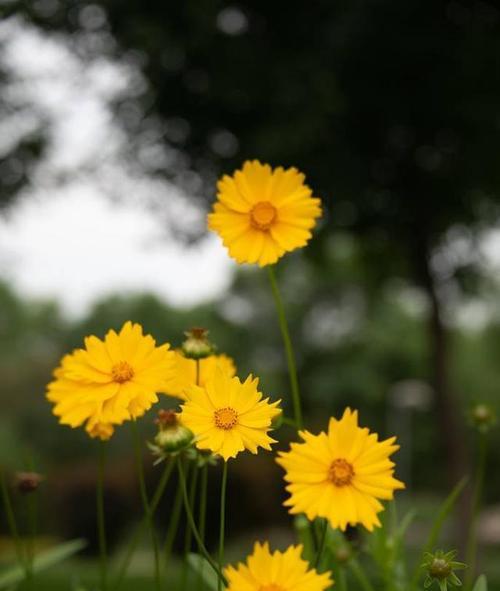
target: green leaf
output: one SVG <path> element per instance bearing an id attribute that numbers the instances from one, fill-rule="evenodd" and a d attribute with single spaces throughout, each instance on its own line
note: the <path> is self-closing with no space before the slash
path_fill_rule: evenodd
<path id="1" fill-rule="evenodd" d="M 488 588 L 487 579 L 485 575 L 481 575 L 477 580 L 474 586 L 472 591 L 488 591 Z"/>
<path id="2" fill-rule="evenodd" d="M 46 569 L 58 564 L 81 550 L 86 546 L 87 542 L 82 539 L 75 539 L 52 548 L 35 556 L 33 564 L 33 571 L 35 574 Z M 4 589 L 17 584 L 24 580 L 25 576 L 25 569 L 17 565 L 0 573 L 0 589 Z"/>
<path id="3" fill-rule="evenodd" d="M 218 579 L 216 574 L 207 561 L 203 556 L 194 553 L 190 553 L 187 557 L 188 563 L 193 570 L 201 576 L 207 588 L 213 591 L 217 591 L 218 587 Z"/>

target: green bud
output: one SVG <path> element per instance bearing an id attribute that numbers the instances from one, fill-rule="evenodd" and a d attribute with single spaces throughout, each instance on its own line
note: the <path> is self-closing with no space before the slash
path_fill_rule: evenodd
<path id="1" fill-rule="evenodd" d="M 178 454 L 192 445 L 194 438 L 193 433 L 179 421 L 178 414 L 171 410 L 160 410 L 157 418 L 155 422 L 158 426 L 158 430 L 153 443 L 147 443 L 153 454 L 157 456 L 159 462 L 169 456 Z"/>
<path id="2" fill-rule="evenodd" d="M 437 550 L 434 554 L 429 553 L 425 553 L 422 568 L 426 569 L 427 573 L 424 583 L 424 589 L 429 588 L 433 582 L 437 583 L 441 591 L 446 591 L 449 586 L 461 586 L 461 581 L 453 571 L 466 568 L 465 564 L 454 560 L 458 552 L 452 551 L 446 553 L 441 550 Z"/>
<path id="3" fill-rule="evenodd" d="M 215 345 L 208 340 L 208 330 L 203 328 L 195 328 L 185 332 L 186 339 L 182 345 L 182 350 L 185 357 L 193 359 L 202 359 L 214 354 L 216 349 Z"/>
<path id="4" fill-rule="evenodd" d="M 486 433 L 497 423 L 497 418 L 494 409 L 490 406 L 484 403 L 480 403 L 475 405 L 472 409 L 470 413 L 470 418 L 473 425 L 482 433 Z"/>

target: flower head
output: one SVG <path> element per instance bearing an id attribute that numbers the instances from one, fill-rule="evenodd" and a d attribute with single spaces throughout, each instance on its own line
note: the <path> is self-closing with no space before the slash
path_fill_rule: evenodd
<path id="1" fill-rule="evenodd" d="M 247 558 L 246 564 L 241 563 L 235 568 L 231 566 L 226 568 L 225 572 L 228 582 L 228 591 L 324 591 L 333 584 L 330 573 L 318 574 L 315 569 L 311 569 L 309 565 L 301 556 L 303 550 L 302 546 L 291 546 L 284 552 L 275 551 L 271 553 L 267 542 L 263 544 L 256 543 L 252 555 Z"/>
<path id="2" fill-rule="evenodd" d="M 85 347 L 65 356 L 54 374 L 55 379 L 47 387 L 47 397 L 54 405 L 53 411 L 61 423 L 75 428 L 85 424 L 87 432 L 91 437 L 107 439 L 112 435 L 115 425 L 142 415 L 158 400 L 156 392 L 163 390 L 173 370 L 174 355 L 167 344 L 157 347 L 153 338 L 149 335 L 144 335 L 140 325 L 126 322 L 118 334 L 111 329 L 103 340 L 91 335 L 85 339 Z"/>
<path id="3" fill-rule="evenodd" d="M 427 575 L 424 582 L 424 589 L 430 587 L 435 580 L 440 587 L 440 591 L 447 591 L 448 585 L 457 587 L 462 585 L 462 583 L 453 570 L 463 569 L 467 567 L 465 563 L 458 562 L 454 560 L 457 554 L 456 550 L 445 553 L 440 549 L 433 554 L 429 553 L 424 553 L 424 561 L 422 565 L 427 571 Z"/>
<path id="4" fill-rule="evenodd" d="M 200 449 L 207 449 L 222 456 L 225 461 L 246 449 L 256 454 L 259 446 L 270 451 L 270 444 L 275 442 L 268 434 L 273 418 L 281 412 L 277 407 L 280 401 L 269 403 L 258 390 L 258 379 L 249 376 L 244 383 L 217 368 L 214 376 L 201 387 L 193 385 L 186 390 L 187 402 L 182 406 L 181 421 L 196 435 L 196 446 Z"/>
<path id="5" fill-rule="evenodd" d="M 187 358 L 181 351 L 175 351 L 174 370 L 164 392 L 169 395 L 184 400 L 186 399 L 185 391 L 193 385 L 204 386 L 208 380 L 212 379 L 215 373 L 217 367 L 230 376 L 234 376 L 236 372 L 236 368 L 232 359 L 224 354 L 218 355 L 211 355 L 202 359 L 196 360 L 191 358 Z"/>
<path id="6" fill-rule="evenodd" d="M 257 263 L 260 267 L 273 264 L 286 253 L 306 245 L 311 237 L 311 231 L 321 213 L 321 204 L 319 199 L 312 197 L 312 191 L 304 182 L 305 176 L 294 168 L 284 169 L 280 167 L 273 170 L 270 166 L 255 160 L 245 162 L 242 169 L 235 172 L 233 176 L 224 175 L 218 184 L 218 200 L 208 218 L 208 227 L 219 234 L 232 257 L 239 263 Z"/>
<path id="7" fill-rule="evenodd" d="M 347 408 L 340 420 L 330 419 L 328 433 L 322 432 L 317 436 L 305 431 L 299 432 L 304 443 L 292 443 L 290 452 L 280 452 L 277 461 L 286 471 L 285 479 L 288 483 L 287 489 L 292 495 L 285 503 L 293 514 L 305 513 L 310 520 L 319 517 L 327 518 L 333 528 L 345 530 L 348 524 L 353 526 L 360 523 L 371 531 L 380 524 L 377 514 L 384 509 L 379 499 L 393 499 L 394 490 L 404 488 L 404 484 L 393 477 L 394 463 L 388 458 L 400 447 L 394 444 L 395 437 L 378 442 L 378 435 L 358 426 L 358 413 Z"/>

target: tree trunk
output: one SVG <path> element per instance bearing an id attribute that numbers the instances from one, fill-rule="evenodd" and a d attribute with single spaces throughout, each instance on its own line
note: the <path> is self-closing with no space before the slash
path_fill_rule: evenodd
<path id="1" fill-rule="evenodd" d="M 430 265 L 430 248 L 418 248 L 417 255 L 418 266 L 417 270 L 420 283 L 427 293 L 430 303 L 430 313 L 428 321 L 428 329 L 429 345 L 431 356 L 431 379 L 435 394 L 437 422 L 441 441 L 441 446 L 445 454 L 447 477 L 448 484 L 450 491 L 469 471 L 469 466 L 463 422 L 461 418 L 462 412 L 460 401 L 453 395 L 449 380 L 448 333 L 442 317 L 442 308 L 436 284 Z M 465 549 L 470 511 L 469 494 L 463 493 L 458 503 L 459 515 L 457 533 L 457 545 L 462 546 L 461 551 Z"/>

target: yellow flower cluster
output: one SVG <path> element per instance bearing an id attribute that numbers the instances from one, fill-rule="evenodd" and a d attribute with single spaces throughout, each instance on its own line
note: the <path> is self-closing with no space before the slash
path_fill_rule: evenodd
<path id="1" fill-rule="evenodd" d="M 259 380 L 250 375 L 243 382 L 237 377 L 234 362 L 228 356 L 215 354 L 203 328 L 188 332 L 191 348 L 172 351 L 168 344 L 157 346 L 152 336 L 143 334 L 141 325 L 126 322 L 118 333 L 111 329 L 102 340 L 95 336 L 86 337 L 83 347 L 64 357 L 47 389 L 47 396 L 59 421 L 74 428 L 84 426 L 90 436 L 106 440 L 112 436 L 115 426 L 143 415 L 158 399 L 158 392 L 182 399 L 181 412 L 163 411 L 160 437 L 156 437 L 154 446 L 160 456 L 165 453 L 164 438 L 170 445 L 180 430 L 187 433 L 186 444 L 218 455 L 226 462 L 245 450 L 255 454 L 261 448 L 269 451 L 275 441 L 269 434 L 281 412 L 278 401 L 272 402 L 259 391 Z M 392 499 L 395 491 L 405 486 L 394 477 L 394 464 L 389 457 L 398 449 L 394 437 L 380 441 L 378 435 L 358 425 L 358 412 L 347 408 L 341 419 L 330 418 L 328 431 L 315 435 L 307 431 L 299 431 L 301 442 L 292 443 L 289 451 L 278 453 L 277 462 L 285 471 L 286 490 L 291 494 L 284 504 L 292 514 L 304 513 L 308 519 L 325 518 L 332 528 L 343 530 L 360 524 L 370 531 L 381 524 L 377 515 L 384 509 L 380 501 Z M 224 176 L 218 185 L 218 200 L 208 218 L 208 226 L 219 234 L 230 255 L 239 263 L 273 264 L 286 253 L 305 245 L 321 212 L 321 204 L 304 181 L 305 177 L 294 168 L 286 170 L 252 160 L 231 176 Z M 284 552 L 271 552 L 268 544 L 257 544 L 246 563 L 224 569 L 229 591 L 323 591 L 333 584 L 329 573 L 320 574 L 302 559 L 302 546 L 291 546 Z M 195 340 L 203 339 L 204 349 Z"/>

